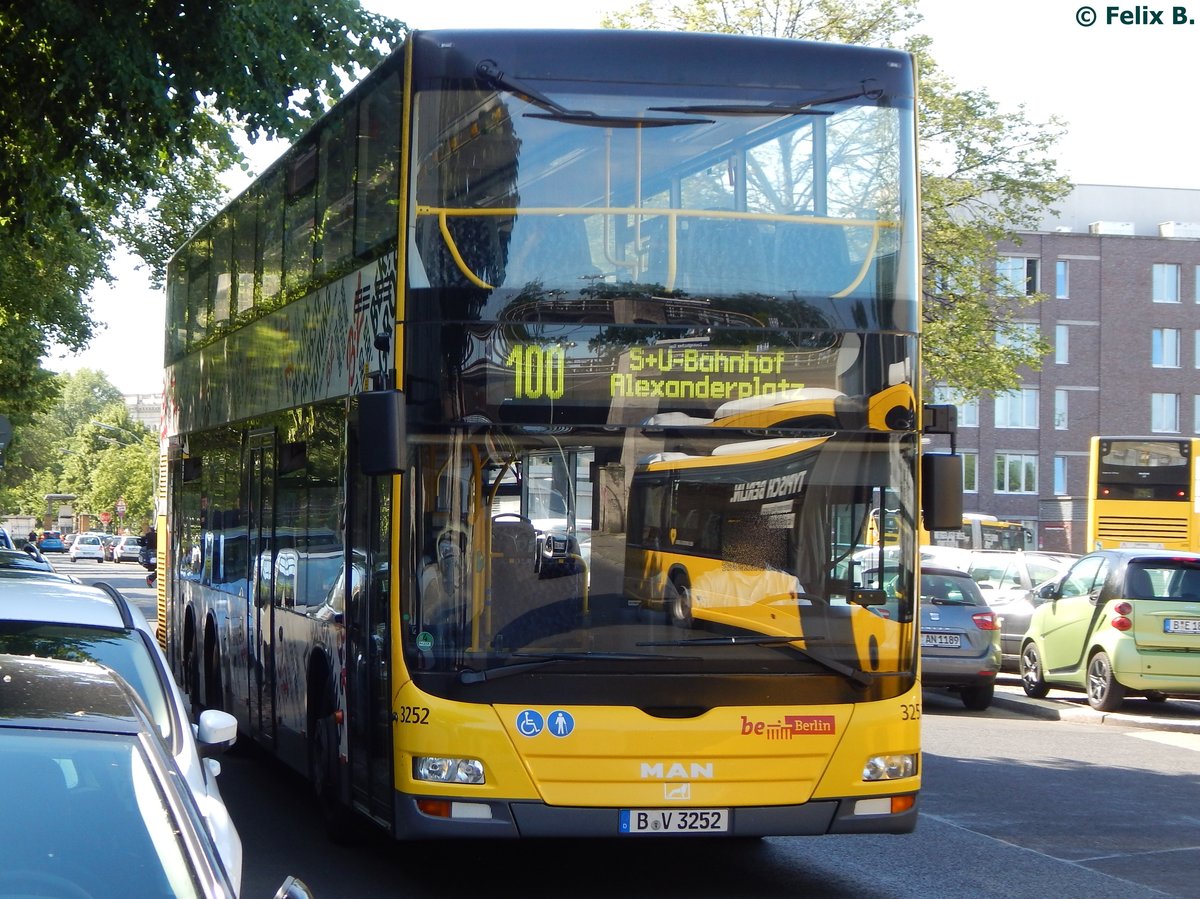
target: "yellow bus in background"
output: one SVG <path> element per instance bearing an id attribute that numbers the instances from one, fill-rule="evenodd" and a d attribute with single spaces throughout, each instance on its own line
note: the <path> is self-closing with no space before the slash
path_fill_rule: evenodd
<path id="1" fill-rule="evenodd" d="M 1200 510 L 1197 506 L 1200 471 L 1195 467 L 1200 442 L 1197 438 L 1121 436 L 1096 436 L 1090 443 L 1087 549 L 1139 547 L 1195 551 L 1200 545 Z"/>

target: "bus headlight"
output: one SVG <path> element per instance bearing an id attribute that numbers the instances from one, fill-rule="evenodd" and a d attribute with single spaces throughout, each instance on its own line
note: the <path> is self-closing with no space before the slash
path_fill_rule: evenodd
<path id="1" fill-rule="evenodd" d="M 481 784 L 485 783 L 484 766 L 480 760 L 468 758 L 436 757 L 414 757 L 414 779 L 421 781 L 448 783 Z"/>
<path id="2" fill-rule="evenodd" d="M 875 755 L 868 759 L 863 770 L 863 781 L 879 781 L 900 779 L 915 776 L 917 768 L 916 754 Z"/>

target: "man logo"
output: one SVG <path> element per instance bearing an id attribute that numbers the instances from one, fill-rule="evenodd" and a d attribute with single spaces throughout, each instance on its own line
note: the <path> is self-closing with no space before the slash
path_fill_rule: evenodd
<path id="1" fill-rule="evenodd" d="M 684 780 L 713 779 L 713 763 L 692 763 L 688 765 L 678 762 L 668 764 L 667 763 L 641 763 L 641 779 L 670 780 Z"/>

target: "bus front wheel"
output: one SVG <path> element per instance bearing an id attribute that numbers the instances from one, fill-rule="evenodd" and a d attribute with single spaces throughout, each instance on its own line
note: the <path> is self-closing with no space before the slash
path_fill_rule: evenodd
<path id="1" fill-rule="evenodd" d="M 689 584 L 681 578 L 672 579 L 666 603 L 668 615 L 672 624 L 681 627 L 690 627 L 693 621 L 692 596 Z"/>

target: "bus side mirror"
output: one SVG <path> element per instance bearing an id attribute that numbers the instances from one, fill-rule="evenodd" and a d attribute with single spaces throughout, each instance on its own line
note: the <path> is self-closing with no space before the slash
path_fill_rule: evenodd
<path id="1" fill-rule="evenodd" d="M 407 443 L 404 394 L 397 390 L 375 390 L 360 394 L 358 398 L 358 434 L 359 462 L 364 475 L 400 474 L 407 469 Z"/>
<path id="2" fill-rule="evenodd" d="M 921 457 L 921 504 L 924 527 L 930 531 L 961 529 L 963 520 L 962 457 L 956 454 L 943 454 L 927 453 Z"/>

